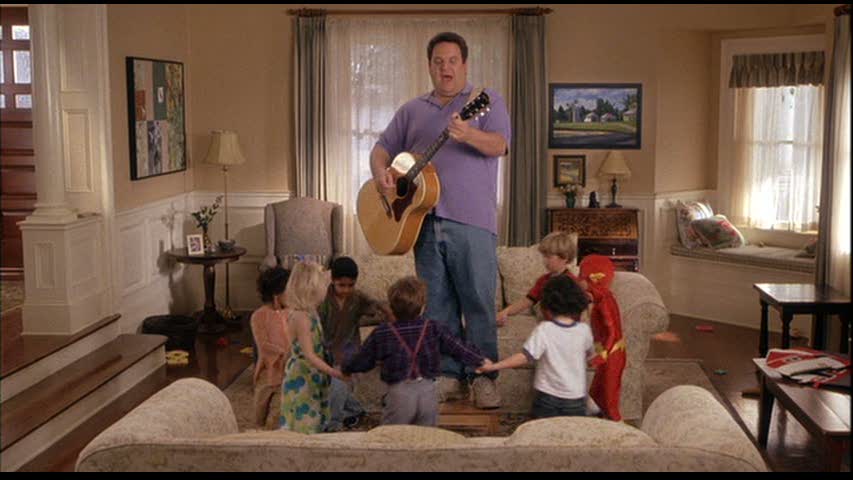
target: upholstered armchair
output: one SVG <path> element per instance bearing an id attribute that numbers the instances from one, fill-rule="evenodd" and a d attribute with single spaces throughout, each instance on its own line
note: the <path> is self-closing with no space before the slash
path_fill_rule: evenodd
<path id="1" fill-rule="evenodd" d="M 284 263 L 288 256 L 299 255 L 319 256 L 328 261 L 342 253 L 343 243 L 343 213 L 341 205 L 310 198 L 295 198 L 267 205 L 265 211 L 266 255 L 260 269 L 267 269 Z"/>

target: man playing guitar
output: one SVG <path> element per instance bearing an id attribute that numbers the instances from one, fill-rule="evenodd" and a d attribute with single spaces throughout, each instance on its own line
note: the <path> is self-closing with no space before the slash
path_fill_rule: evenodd
<path id="1" fill-rule="evenodd" d="M 428 286 L 427 318 L 445 324 L 454 335 L 478 347 L 485 356 L 494 361 L 498 360 L 495 303 L 497 267 L 497 195 L 498 157 L 506 154 L 511 136 L 510 120 L 504 100 L 495 91 L 486 90 L 491 100 L 490 113 L 463 122 L 458 113 L 472 95 L 473 86 L 467 82 L 468 68 L 468 48 L 464 39 L 456 33 L 440 33 L 430 41 L 427 49 L 430 75 L 434 88 L 432 92 L 409 101 L 399 109 L 371 152 L 371 168 L 377 188 L 390 194 L 395 188 L 395 181 L 388 169 L 391 159 L 401 152 L 421 152 L 448 127 L 451 140 L 431 159 L 441 183 L 440 199 L 434 210 L 425 219 L 414 249 L 417 274 Z M 464 397 L 471 377 L 475 403 L 479 408 L 497 408 L 501 403 L 494 381 L 496 374 L 474 377 L 472 372 L 448 356 L 443 356 L 439 390 L 442 401 Z"/>

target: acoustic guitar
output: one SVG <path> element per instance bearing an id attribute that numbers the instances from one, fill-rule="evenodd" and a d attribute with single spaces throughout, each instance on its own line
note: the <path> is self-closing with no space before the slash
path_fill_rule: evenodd
<path id="1" fill-rule="evenodd" d="M 449 138 L 449 131 L 446 127 L 441 135 L 421 154 L 405 152 L 398 154 L 394 159 L 389 170 L 395 180 L 396 190 L 390 194 L 380 193 L 374 180 L 368 180 L 360 189 L 357 201 L 357 214 L 360 225 L 369 244 L 376 253 L 383 255 L 401 255 L 411 250 L 418 238 L 425 216 L 439 201 L 441 188 L 437 173 L 430 161 Z M 478 115 L 484 116 L 490 103 L 489 95 L 484 90 L 465 105 L 459 115 L 464 122 Z"/>

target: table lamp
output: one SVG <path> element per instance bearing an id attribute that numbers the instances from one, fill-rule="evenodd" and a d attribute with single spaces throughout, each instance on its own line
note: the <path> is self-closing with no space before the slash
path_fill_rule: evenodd
<path id="1" fill-rule="evenodd" d="M 611 203 L 606 208 L 621 208 L 621 205 L 616 203 L 616 195 L 618 190 L 617 179 L 630 179 L 631 173 L 627 165 L 621 152 L 617 151 L 610 151 L 601 167 L 598 172 L 598 177 L 608 178 L 612 179 L 611 189 L 612 199 Z"/>

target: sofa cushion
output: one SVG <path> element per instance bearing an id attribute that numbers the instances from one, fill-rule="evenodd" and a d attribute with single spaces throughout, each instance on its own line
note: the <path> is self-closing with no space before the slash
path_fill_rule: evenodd
<path id="1" fill-rule="evenodd" d="M 394 282 L 402 277 L 416 274 L 414 254 L 410 252 L 405 255 L 384 256 L 375 254 L 367 254 L 354 257 L 354 259 L 359 266 L 359 276 L 357 287 L 372 299 L 383 302 L 387 301 L 387 291 Z M 496 290 L 495 307 L 496 311 L 502 308 L 503 302 L 503 294 L 501 289 L 500 270 L 496 276 Z"/>
<path id="2" fill-rule="evenodd" d="M 678 201 L 675 211 L 676 213 L 676 222 L 678 234 L 682 245 L 687 248 L 696 248 L 702 245 L 701 241 L 694 230 L 690 226 L 692 221 L 711 217 L 714 215 L 710 206 L 705 203 L 692 201 L 688 202 Z"/>
<path id="3" fill-rule="evenodd" d="M 744 246 L 746 242 L 740 231 L 723 215 L 716 215 L 708 218 L 698 219 L 691 222 L 690 227 L 700 239 L 703 245 L 714 249 L 727 248 L 735 248 Z"/>
<path id="4" fill-rule="evenodd" d="M 466 437 L 451 431 L 437 428 L 409 425 L 388 425 L 375 428 L 371 430 L 364 435 L 364 442 L 413 446 L 425 448 L 432 448 L 441 447 L 454 444 L 464 444 L 466 441 Z"/>
<path id="5" fill-rule="evenodd" d="M 550 447 L 556 445 L 574 447 L 597 447 L 614 448 L 637 447 L 655 447 L 659 446 L 652 438 L 642 431 L 623 423 L 587 417 L 555 417 L 527 422 L 520 426 L 507 440 L 506 445 L 511 446 Z"/>
<path id="6" fill-rule="evenodd" d="M 387 256 L 370 254 L 353 257 L 359 267 L 359 276 L 357 284 L 357 288 L 374 300 L 387 302 L 387 291 L 395 281 L 405 276 L 415 275 L 414 254 L 410 253 L 400 256 Z"/>
<path id="7" fill-rule="evenodd" d="M 500 274 L 503 280 L 504 298 L 507 305 L 514 303 L 526 297 L 528 292 L 534 285 L 537 279 L 546 272 L 541 255 L 538 250 L 538 244 L 528 247 L 498 247 L 498 258 Z M 579 274 L 575 261 L 569 267 L 573 274 Z M 521 314 L 531 314 L 529 311 Z"/>

